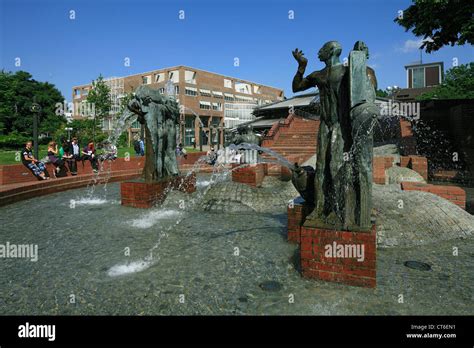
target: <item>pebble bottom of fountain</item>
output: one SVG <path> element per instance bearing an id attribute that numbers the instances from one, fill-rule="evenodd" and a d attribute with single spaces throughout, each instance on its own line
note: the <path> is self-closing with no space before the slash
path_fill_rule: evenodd
<path id="1" fill-rule="evenodd" d="M 2 260 L 0 310 L 3 315 L 227 315 L 235 314 L 256 315 L 268 314 L 309 315 L 415 315 L 471 315 L 474 311 L 471 295 L 474 291 L 474 240 L 470 238 L 434 242 L 426 245 L 378 249 L 377 289 L 366 289 L 304 279 L 298 272 L 298 247 L 286 241 L 286 213 L 266 214 L 251 212 L 243 214 L 209 213 L 201 211 L 197 205 L 180 209 L 180 202 L 187 204 L 199 193 L 189 195 L 173 191 L 157 215 L 112 203 L 119 197 L 119 183 L 108 184 L 104 205 L 70 205 L 70 197 L 81 197 L 87 194 L 86 188 L 34 198 L 0 208 L 0 240 L 12 243 L 32 243 L 38 245 L 38 261 L 10 258 Z M 431 265 L 431 272 L 423 272 L 403 266 L 406 260 L 419 260 Z M 401 292 L 410 305 L 400 305 L 396 299 Z M 453 245 L 462 250 L 457 257 L 452 254 Z M 77 297 L 73 306 L 68 300 L 72 293 Z M 209 176 L 200 176 L 197 180 L 212 180 Z M 130 256 L 123 255 L 126 247 L 130 248 Z M 185 296 L 185 303 L 179 303 L 180 294 Z M 95 191 L 102 198 L 101 185 Z M 143 228 L 132 225 L 141 220 Z M 294 298 L 293 304 L 288 301 L 290 293 Z M 175 217 L 173 211 L 179 211 L 181 215 Z"/>

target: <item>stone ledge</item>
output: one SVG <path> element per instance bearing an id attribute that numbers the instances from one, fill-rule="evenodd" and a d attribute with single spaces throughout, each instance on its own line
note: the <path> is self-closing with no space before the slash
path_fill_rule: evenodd
<path id="1" fill-rule="evenodd" d="M 456 186 L 440 185 L 427 184 L 423 183 L 407 182 L 401 182 L 401 189 L 405 191 L 420 191 L 427 192 L 431 193 L 448 200 L 465 210 L 466 206 L 466 192 L 461 188 Z"/>

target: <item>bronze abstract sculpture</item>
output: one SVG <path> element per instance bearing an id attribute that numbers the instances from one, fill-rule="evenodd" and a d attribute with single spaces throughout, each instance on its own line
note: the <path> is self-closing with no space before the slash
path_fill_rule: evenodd
<path id="1" fill-rule="evenodd" d="M 176 156 L 176 142 L 177 128 L 179 125 L 179 107 L 176 101 L 172 98 L 161 95 L 158 91 L 145 86 L 139 86 L 127 106 L 132 113 L 138 116 L 138 120 L 145 128 L 145 134 L 146 144 L 144 176 L 146 182 L 159 181 L 168 177 L 180 175 L 179 173 Z"/>

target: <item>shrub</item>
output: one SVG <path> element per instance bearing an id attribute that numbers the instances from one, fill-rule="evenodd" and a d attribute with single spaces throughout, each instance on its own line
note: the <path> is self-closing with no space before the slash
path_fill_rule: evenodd
<path id="1" fill-rule="evenodd" d="M 3 149 L 15 149 L 15 150 L 23 147 L 25 143 L 29 140 L 31 140 L 31 138 L 26 136 L 25 135 L 14 132 L 11 133 L 7 135 L 0 135 L 0 148 Z"/>

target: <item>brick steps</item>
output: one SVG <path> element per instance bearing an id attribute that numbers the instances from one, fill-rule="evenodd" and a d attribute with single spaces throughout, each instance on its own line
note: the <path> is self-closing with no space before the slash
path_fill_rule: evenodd
<path id="1" fill-rule="evenodd" d="M 265 146 L 293 161 L 297 156 L 300 161 L 303 158 L 309 158 L 316 153 L 317 137 L 319 126 L 319 121 L 305 119 L 294 115 L 290 114 L 284 122 L 272 130 L 270 139 L 266 139 L 264 146 Z"/>

